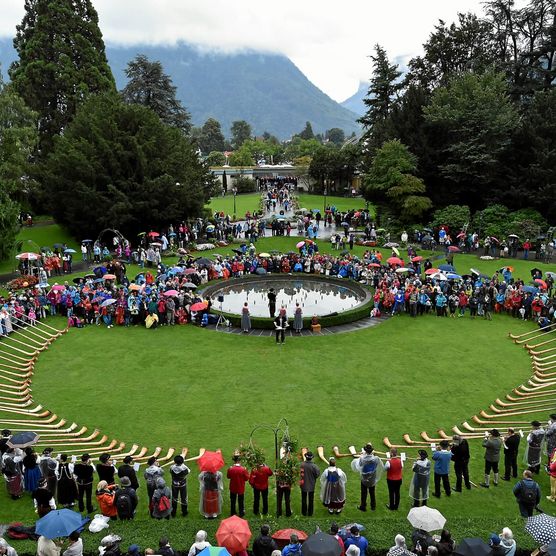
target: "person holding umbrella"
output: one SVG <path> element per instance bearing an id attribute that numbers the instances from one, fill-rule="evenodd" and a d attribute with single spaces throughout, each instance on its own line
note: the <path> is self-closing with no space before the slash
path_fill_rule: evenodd
<path id="1" fill-rule="evenodd" d="M 212 452 L 206 451 L 198 461 L 201 472 L 198 477 L 200 485 L 200 495 L 199 506 L 200 512 L 206 519 L 214 519 L 221 513 L 222 507 L 222 494 L 223 488 L 222 473 L 218 470 L 225 464 L 220 451 Z"/>

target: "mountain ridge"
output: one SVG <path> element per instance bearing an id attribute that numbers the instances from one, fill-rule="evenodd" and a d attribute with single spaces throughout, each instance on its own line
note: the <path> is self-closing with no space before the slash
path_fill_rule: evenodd
<path id="1" fill-rule="evenodd" d="M 231 123 L 235 120 L 247 120 L 252 126 L 254 134 L 259 135 L 266 131 L 282 139 L 287 139 L 304 128 L 307 121 L 311 122 L 314 132 L 320 133 L 337 126 L 348 134 L 359 129 L 356 119 L 358 115 L 337 103 L 317 87 L 286 56 L 250 51 L 228 54 L 202 50 L 183 42 L 173 46 L 161 46 L 145 45 L 123 46 L 106 44 L 106 53 L 119 90 L 125 86 L 126 80 L 124 70 L 128 62 L 138 54 L 144 54 L 151 60 L 159 60 L 177 88 L 177 96 L 191 113 L 194 125 L 201 125 L 211 116 L 221 122 L 223 133 L 229 137 Z M 0 61 L 5 79 L 10 63 L 17 57 L 10 38 L 1 38 L 0 43 Z"/>

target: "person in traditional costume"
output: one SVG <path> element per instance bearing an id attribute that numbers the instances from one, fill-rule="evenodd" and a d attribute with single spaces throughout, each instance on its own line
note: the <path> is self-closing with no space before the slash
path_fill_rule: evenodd
<path id="1" fill-rule="evenodd" d="M 222 495 L 223 487 L 222 474 L 218 471 L 214 473 L 208 471 L 204 471 L 199 474 L 200 490 L 200 504 L 199 506 L 200 512 L 206 519 L 214 519 L 221 513 L 222 505 Z"/>
<path id="2" fill-rule="evenodd" d="M 285 344 L 285 331 L 289 325 L 287 317 L 285 308 L 282 307 L 278 316 L 274 320 L 275 331 L 276 337 L 276 344 Z"/>
<path id="3" fill-rule="evenodd" d="M 327 507 L 330 514 L 336 513 L 340 514 L 345 504 L 345 485 L 347 481 L 347 477 L 343 471 L 336 467 L 336 462 L 335 458 L 330 458 L 328 468 L 322 474 L 320 478 L 321 486 L 321 490 L 320 497 L 323 505 Z"/>
<path id="4" fill-rule="evenodd" d="M 413 469 L 414 475 L 410 485 L 410 496 L 414 501 L 413 507 L 418 507 L 422 505 L 427 505 L 427 501 L 429 497 L 429 488 L 431 465 L 427 452 L 424 450 L 419 450 L 419 459 L 414 462 Z"/>
<path id="5" fill-rule="evenodd" d="M 531 422 L 532 429 L 527 438 L 527 448 L 525 454 L 525 462 L 532 473 L 539 474 L 541 464 L 542 452 L 542 447 L 545 437 L 545 431 L 539 421 L 536 420 Z"/>
<path id="6" fill-rule="evenodd" d="M 67 454 L 62 454 L 60 457 L 60 461 L 56 472 L 58 481 L 57 488 L 57 498 L 59 506 L 69 507 L 73 507 L 77 498 L 77 487 L 73 472 L 73 465 L 68 460 Z"/>
<path id="7" fill-rule="evenodd" d="M 352 470 L 360 474 L 361 488 L 361 495 L 360 504 L 358 508 L 361 511 L 366 511 L 367 507 L 367 494 L 369 494 L 370 502 L 370 507 L 373 512 L 376 508 L 375 487 L 382 474 L 384 467 L 379 457 L 375 455 L 373 446 L 368 442 L 364 447 L 362 452 L 359 458 L 353 459 L 351 464 Z"/>
<path id="8" fill-rule="evenodd" d="M 38 488 L 33 491 L 32 496 L 36 513 L 38 514 L 39 518 L 43 517 L 52 510 L 56 510 L 56 506 L 53 494 L 48 488 L 48 484 L 46 479 L 41 479 Z"/>
<path id="9" fill-rule="evenodd" d="M 556 448 L 556 413 L 552 413 L 550 417 L 545 433 L 546 447 L 546 453 L 549 459 Z"/>
<path id="10" fill-rule="evenodd" d="M 20 463 L 22 459 L 21 455 L 22 451 L 18 449 L 19 455 L 14 448 L 8 448 L 2 457 L 2 473 L 5 479 L 8 493 L 14 500 L 22 496 L 24 489 L 23 477 Z"/>
<path id="11" fill-rule="evenodd" d="M 24 482 L 25 490 L 29 492 L 34 492 L 37 488 L 42 475 L 38 463 L 38 456 L 30 446 L 25 449 L 25 455 L 23 459 L 24 473 Z"/>
<path id="12" fill-rule="evenodd" d="M 248 304 L 246 301 L 242 309 L 241 324 L 242 331 L 245 333 L 248 333 L 251 327 L 250 313 L 249 311 Z"/>
<path id="13" fill-rule="evenodd" d="M 296 303 L 296 306 L 294 314 L 294 326 L 293 324 L 294 329 L 297 334 L 300 334 L 303 328 L 303 313 L 299 303 Z"/>

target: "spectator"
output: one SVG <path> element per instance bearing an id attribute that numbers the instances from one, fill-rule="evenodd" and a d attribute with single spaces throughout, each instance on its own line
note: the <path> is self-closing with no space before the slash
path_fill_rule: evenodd
<path id="1" fill-rule="evenodd" d="M 452 554 L 455 548 L 455 543 L 453 540 L 449 531 L 444 528 L 441 533 L 440 539 L 438 543 L 436 543 L 436 547 L 438 551 L 438 556 L 448 556 Z"/>
<path id="2" fill-rule="evenodd" d="M 254 556 L 271 556 L 273 551 L 278 549 L 277 545 L 273 538 L 270 535 L 270 527 L 266 524 L 261 526 L 260 530 L 260 534 L 253 543 L 253 547 L 252 551 Z"/>
<path id="3" fill-rule="evenodd" d="M 513 533 L 510 528 L 504 527 L 500 536 L 500 545 L 505 551 L 505 556 L 515 556 L 516 550 L 516 542 L 513 537 Z"/>
<path id="4" fill-rule="evenodd" d="M 362 556 L 366 553 L 368 546 L 368 542 L 365 537 L 360 535 L 360 531 L 357 525 L 353 525 L 350 529 L 350 534 L 345 541 L 346 555 L 348 554 L 348 550 L 350 546 L 354 545 L 358 547 Z"/>
<path id="5" fill-rule="evenodd" d="M 416 556 L 413 552 L 409 551 L 406 545 L 406 541 L 404 535 L 398 534 L 395 538 L 395 545 L 388 550 L 387 556 Z"/>
<path id="6" fill-rule="evenodd" d="M 136 492 L 132 487 L 130 478 L 127 476 L 123 476 L 120 480 L 121 488 L 118 488 L 115 493 L 114 503 L 117 510 L 118 518 L 122 520 L 128 520 L 133 519 L 138 504 L 138 500 Z"/>
<path id="7" fill-rule="evenodd" d="M 188 556 L 197 556 L 204 548 L 212 546 L 207 540 L 207 532 L 203 530 L 199 530 L 196 534 L 195 538 L 195 542 L 192 544 L 188 553 Z"/>
<path id="8" fill-rule="evenodd" d="M 69 543 L 68 547 L 62 554 L 62 556 L 83 556 L 83 543 L 79 532 L 75 531 L 68 536 Z"/>
<path id="9" fill-rule="evenodd" d="M 282 556 L 301 556 L 301 545 L 296 534 L 290 534 L 290 542 L 282 551 Z"/>
<path id="10" fill-rule="evenodd" d="M 523 479 L 516 484 L 513 489 L 513 492 L 519 506 L 520 514 L 524 517 L 531 517 L 536 506 L 540 503 L 541 493 L 539 485 L 533 480 L 531 471 L 525 470 L 523 473 Z"/>
<path id="11" fill-rule="evenodd" d="M 159 477 L 156 482 L 156 488 L 152 497 L 152 516 L 156 519 L 169 519 L 172 509 L 170 498 L 171 498 L 171 490 L 166 485 L 165 480 L 161 477 Z"/>

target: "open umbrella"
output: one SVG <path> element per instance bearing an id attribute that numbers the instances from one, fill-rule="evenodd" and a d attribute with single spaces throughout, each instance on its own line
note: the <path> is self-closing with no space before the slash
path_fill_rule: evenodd
<path id="1" fill-rule="evenodd" d="M 448 279 L 449 280 L 461 280 L 462 278 L 463 277 L 455 273 L 447 273 L 446 276 Z"/>
<path id="2" fill-rule="evenodd" d="M 539 289 L 533 286 L 523 286 L 522 289 L 522 291 L 527 292 L 525 293 L 537 294 Z"/>
<path id="3" fill-rule="evenodd" d="M 21 260 L 30 260 L 28 261 L 34 260 L 38 260 L 42 255 L 36 253 L 30 252 L 25 252 L 20 254 L 16 255 L 16 259 Z"/>
<path id="4" fill-rule="evenodd" d="M 255 272 L 259 275 L 263 275 L 267 274 L 267 273 L 266 269 L 262 267 L 258 267 Z"/>
<path id="5" fill-rule="evenodd" d="M 7 446 L 11 448 L 18 448 L 23 449 L 27 447 L 31 446 L 37 443 L 39 439 L 39 435 L 34 432 L 21 432 L 12 436 L 7 442 Z"/>
<path id="6" fill-rule="evenodd" d="M 208 305 L 209 304 L 205 301 L 201 302 L 198 302 L 190 306 L 190 310 L 197 312 L 198 311 L 202 311 L 206 309 Z"/>
<path id="7" fill-rule="evenodd" d="M 235 515 L 221 521 L 216 533 L 216 537 L 218 544 L 224 547 L 232 554 L 246 550 L 247 547 L 252 534 L 247 521 Z"/>
<path id="8" fill-rule="evenodd" d="M 379 268 L 382 266 L 378 263 L 371 263 L 367 266 L 374 268 Z"/>
<path id="9" fill-rule="evenodd" d="M 56 249 L 60 249 L 64 247 L 64 244 L 58 243 L 54 243 L 53 246 Z"/>
<path id="10" fill-rule="evenodd" d="M 545 513 L 541 513 L 528 518 L 525 525 L 525 529 L 527 533 L 532 536 L 534 540 L 540 544 L 547 544 L 556 538 L 556 518 Z"/>
<path id="11" fill-rule="evenodd" d="M 394 242 L 388 242 L 383 246 L 386 248 L 395 248 L 399 247 L 399 244 Z"/>
<path id="12" fill-rule="evenodd" d="M 106 274 L 102 276 L 103 280 L 115 280 L 116 278 L 117 277 L 113 274 Z"/>
<path id="13" fill-rule="evenodd" d="M 556 556 L 556 540 L 552 540 L 546 547 L 547 553 L 548 556 Z"/>
<path id="14" fill-rule="evenodd" d="M 455 253 L 460 252 L 460 251 L 459 247 L 455 246 L 451 245 L 453 246 L 449 246 L 448 249 L 449 251 Z"/>
<path id="15" fill-rule="evenodd" d="M 416 272 L 412 269 L 402 267 L 397 269 L 396 268 L 396 273 L 400 273 L 399 274 L 410 272 L 411 273 Z"/>
<path id="16" fill-rule="evenodd" d="M 152 231 L 148 233 L 148 236 L 151 237 L 158 237 L 161 235 L 158 232 Z"/>
<path id="17" fill-rule="evenodd" d="M 231 556 L 227 549 L 224 547 L 220 547 L 208 546 L 196 555 L 199 556 Z"/>
<path id="18" fill-rule="evenodd" d="M 453 265 L 447 264 L 446 264 L 439 265 L 438 269 L 446 272 L 455 272 L 455 269 Z"/>
<path id="19" fill-rule="evenodd" d="M 482 539 L 478 538 L 467 538 L 462 540 L 453 552 L 454 556 L 486 556 L 490 553 L 491 549 Z"/>
<path id="20" fill-rule="evenodd" d="M 183 248 L 178 248 L 177 253 L 179 255 L 185 255 L 187 254 L 187 250 Z"/>
<path id="21" fill-rule="evenodd" d="M 439 272 L 439 269 L 435 268 L 430 268 L 425 271 L 425 275 L 431 275 L 435 274 Z"/>
<path id="22" fill-rule="evenodd" d="M 530 272 L 531 276 L 533 277 L 537 275 L 542 275 L 542 270 L 536 267 L 530 270 Z"/>
<path id="23" fill-rule="evenodd" d="M 321 531 L 319 531 L 306 539 L 302 546 L 301 551 L 302 556 L 340 556 L 342 550 L 336 538 L 332 535 L 327 534 Z"/>
<path id="24" fill-rule="evenodd" d="M 138 284 L 132 284 L 129 286 L 129 290 L 132 291 L 140 291 L 142 288 L 142 286 Z"/>
<path id="25" fill-rule="evenodd" d="M 510 234 L 506 237 L 514 239 L 518 239 L 519 237 L 518 235 L 514 234 Z"/>
<path id="26" fill-rule="evenodd" d="M 80 514 L 68 509 L 62 509 L 51 511 L 36 522 L 35 531 L 37 535 L 41 535 L 49 539 L 52 539 L 69 536 L 73 532 L 80 528 L 83 524 L 83 519 Z"/>
<path id="27" fill-rule="evenodd" d="M 436 509 L 425 506 L 411 508 L 407 516 L 407 519 L 414 528 L 423 530 L 429 532 L 442 529 L 447 519 Z"/>
<path id="28" fill-rule="evenodd" d="M 93 243 L 93 240 L 91 239 L 85 239 L 81 240 L 81 243 Z"/>
<path id="29" fill-rule="evenodd" d="M 340 255 L 344 256 L 349 254 L 349 251 L 344 249 L 344 251 L 343 249 L 340 253 Z"/>
<path id="30" fill-rule="evenodd" d="M 399 266 L 403 265 L 403 261 L 400 258 L 396 257 L 391 257 L 387 259 L 388 264 L 393 265 L 399 265 Z"/>
<path id="31" fill-rule="evenodd" d="M 196 260 L 196 262 L 201 266 L 211 266 L 213 263 L 213 261 L 205 257 L 202 257 Z"/>
<path id="32" fill-rule="evenodd" d="M 412 262 L 421 262 L 423 259 L 423 257 L 421 256 L 416 256 L 411 259 Z"/>
<path id="33" fill-rule="evenodd" d="M 47 246 L 42 246 L 40 249 L 41 252 L 46 252 L 51 250 L 51 248 Z"/>
<path id="34" fill-rule="evenodd" d="M 554 279 L 556 279 L 556 274 L 555 272 L 547 271 L 545 274 L 550 277 Z"/>
<path id="35" fill-rule="evenodd" d="M 178 295 L 179 293 L 177 290 L 173 289 L 163 292 L 165 293 L 162 294 L 166 297 L 173 297 Z"/>
<path id="36" fill-rule="evenodd" d="M 270 256 L 270 254 L 268 253 L 259 253 L 259 255 L 258 256 L 262 258 L 269 258 Z"/>
<path id="37" fill-rule="evenodd" d="M 215 230 L 215 226 L 213 225 L 210 225 L 206 226 L 206 231 L 209 232 L 213 232 Z"/>
<path id="38" fill-rule="evenodd" d="M 272 537 L 277 543 L 279 547 L 283 547 L 288 544 L 290 540 L 290 536 L 293 534 L 297 535 L 299 541 L 303 543 L 309 536 L 303 531 L 290 528 L 285 528 L 287 529 L 282 529 L 275 532 Z"/>
<path id="39" fill-rule="evenodd" d="M 548 289 L 547 285 L 545 281 L 541 279 L 535 279 L 534 282 L 535 283 L 539 285 L 544 289 Z"/>
<path id="40" fill-rule="evenodd" d="M 206 471 L 214 473 L 224 466 L 224 460 L 220 451 L 205 451 L 205 453 L 199 458 L 198 463 L 199 469 L 202 471 Z"/>
<path id="41" fill-rule="evenodd" d="M 79 284 L 83 279 L 84 281 L 84 279 L 80 277 L 77 277 L 72 280 L 74 282 L 72 283 Z"/>
<path id="42" fill-rule="evenodd" d="M 52 288 L 53 291 L 63 291 L 65 290 L 65 286 L 57 284 L 55 284 Z"/>
<path id="43" fill-rule="evenodd" d="M 187 282 L 183 284 L 182 283 L 182 288 L 191 289 L 196 289 L 198 286 L 192 282 Z"/>
<path id="44" fill-rule="evenodd" d="M 197 273 L 197 270 L 193 268 L 186 268 L 184 272 L 185 275 L 189 275 Z"/>
<path id="45" fill-rule="evenodd" d="M 303 241 L 301 241 L 296 244 L 296 248 L 298 248 L 298 249 L 304 246 L 305 244 L 305 242 Z"/>
<path id="46" fill-rule="evenodd" d="M 114 304 L 118 301 L 117 300 L 110 298 L 102 302 L 100 306 L 102 307 L 106 307 Z"/>

